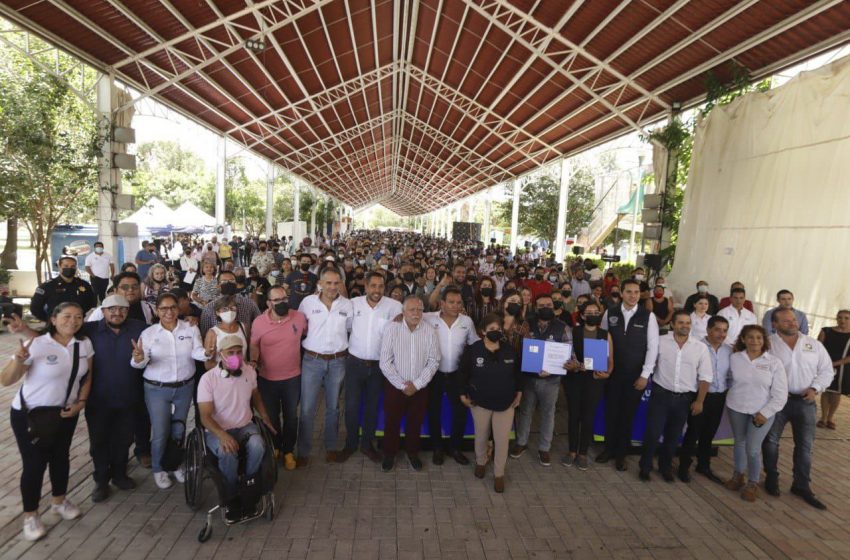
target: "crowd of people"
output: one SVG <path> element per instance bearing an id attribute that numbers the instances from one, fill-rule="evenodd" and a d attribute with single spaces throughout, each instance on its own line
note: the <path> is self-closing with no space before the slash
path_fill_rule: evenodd
<path id="1" fill-rule="evenodd" d="M 358 451 L 388 473 L 402 456 L 415 471 L 423 468 L 420 430 L 427 429 L 434 466 L 449 460 L 469 465 L 463 446 L 468 414 L 474 425 L 473 476 L 483 478 L 492 462 L 494 491 L 504 492 L 507 458 L 520 459 L 532 445 L 531 428 L 535 413 L 540 418 L 535 457 L 543 467 L 551 466 L 556 404 L 563 388 L 567 405 L 567 450 L 559 463 L 583 471 L 589 469 L 596 411 L 604 397 L 604 447 L 592 460 L 627 471 L 636 410 L 651 386 L 638 478 L 648 482 L 655 467 L 665 481 L 690 481 L 690 468 L 696 455 L 696 472 L 755 502 L 763 469 L 767 494 L 779 496 L 778 448 L 785 425 L 791 423 L 795 450 L 791 491 L 816 508 L 826 509 L 811 489 L 811 457 L 816 428 L 833 429 L 840 395 L 850 392 L 844 372 L 850 361 L 850 310 L 839 311 L 835 325 L 810 338 L 805 313 L 795 308 L 792 292 L 782 289 L 760 325 L 742 283 L 733 283 L 728 297 L 718 299 L 703 280 L 682 306 L 677 306 L 663 276 L 650 280 L 642 267 L 621 278 L 588 260 L 572 259 L 563 263 L 469 240 L 449 240 L 405 232 L 358 231 L 326 239 L 185 240 L 165 249 L 150 242 L 116 272 L 114 259 L 99 245 L 84 265 L 92 283 L 81 278 L 76 257 L 61 257 L 58 277 L 38 287 L 29 312 L 46 323 L 46 332 L 36 332 L 14 314 L 10 329 L 29 336 L 0 374 L 4 387 L 22 381 L 12 405 L 11 422 L 23 463 L 21 482 L 25 539 L 36 540 L 47 532 L 37 513 L 44 471 L 49 469 L 53 495 L 51 510 L 66 520 L 80 516 L 80 509 L 66 498 L 71 441 L 80 411 L 86 415 L 94 473 L 93 501 L 102 502 L 116 488 L 129 491 L 137 484 L 127 473 L 130 447 L 161 490 L 185 481 L 186 475 L 172 448 L 182 445 L 191 408 L 226 482 L 226 515 L 239 519 L 239 479 L 257 474 L 264 453 L 271 451 L 286 470 L 308 467 L 314 458 L 313 433 L 319 398 L 324 397 L 323 457 L 327 463 L 343 463 Z M 558 371 L 521 372 L 525 339 L 569 343 L 572 353 Z M 711 469 L 712 443 L 725 411 L 734 434 L 734 472 L 724 480 Z M 275 450 L 265 450 L 254 415 L 273 433 Z M 605 361 L 586 357 L 590 343 L 607 347 Z M 380 407 L 385 414 L 381 447 L 376 437 Z M 822 418 L 817 420 L 816 396 L 822 398 Z M 339 446 L 341 404 L 345 441 Z M 683 431 L 676 473 L 673 463 Z"/>

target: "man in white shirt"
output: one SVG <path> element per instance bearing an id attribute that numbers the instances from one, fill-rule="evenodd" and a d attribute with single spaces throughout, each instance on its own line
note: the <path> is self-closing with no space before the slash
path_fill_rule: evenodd
<path id="1" fill-rule="evenodd" d="M 381 348 L 380 368 L 385 378 L 384 406 L 385 412 L 385 433 L 383 443 L 384 458 L 381 469 L 386 473 L 393 469 L 400 446 L 400 427 L 402 416 L 406 416 L 405 447 L 410 465 L 413 470 L 420 471 L 423 466 L 418 454 L 420 447 L 420 432 L 428 401 L 428 385 L 435 373 L 441 358 L 437 332 L 422 320 L 424 307 L 420 299 L 409 295 L 403 302 L 403 321 L 390 323 L 385 330 Z"/>
<path id="2" fill-rule="evenodd" d="M 659 450 L 659 469 L 665 481 L 673 482 L 672 460 L 675 449 L 690 412 L 695 415 L 701 414 L 705 398 L 714 375 L 708 349 L 704 343 L 689 336 L 691 323 L 690 314 L 683 310 L 677 310 L 672 317 L 673 332 L 660 338 L 657 361 L 653 375 L 653 382 L 648 411 L 646 431 L 644 437 L 639 476 L 642 481 L 649 481 L 659 437 L 663 434 L 664 441 Z"/>
<path id="3" fill-rule="evenodd" d="M 379 366 L 381 343 L 386 326 L 402 312 L 402 305 L 392 298 L 384 297 L 385 283 L 382 275 L 370 271 L 366 276 L 365 295 L 351 299 L 353 314 L 349 321 L 349 354 L 346 360 L 345 407 L 346 443 L 339 460 L 344 462 L 358 449 L 373 462 L 380 462 L 380 457 L 374 443 L 380 395 L 383 389 L 383 377 Z M 361 424 L 360 416 L 361 402 L 363 406 L 363 419 Z"/>
<path id="4" fill-rule="evenodd" d="M 462 451 L 462 446 L 465 427 L 467 422 L 468 410 L 459 399 L 463 390 L 458 370 L 461 357 L 466 347 L 479 339 L 472 319 L 467 315 L 459 314 L 463 308 L 462 292 L 458 288 L 451 286 L 443 290 L 440 303 L 440 311 L 425 314 L 422 320 L 435 329 L 438 335 L 441 357 L 439 369 L 428 386 L 429 395 L 428 408 L 428 426 L 433 448 L 433 461 L 437 466 L 442 464 L 446 453 L 443 442 L 441 421 L 442 401 L 445 393 L 452 412 L 448 453 L 458 464 L 467 465 L 469 461 Z"/>
<path id="5" fill-rule="evenodd" d="M 729 323 L 729 329 L 726 341 L 727 344 L 734 346 L 743 327 L 747 325 L 758 324 L 755 314 L 744 307 L 746 299 L 746 293 L 744 288 L 736 287 L 731 290 L 730 299 L 731 305 L 723 308 L 718 312 L 718 316 L 724 317 Z"/>
<path id="6" fill-rule="evenodd" d="M 299 311 L 305 315 L 308 325 L 307 334 L 302 343 L 304 353 L 302 362 L 301 389 L 301 415 L 299 420 L 298 451 L 298 466 L 307 466 L 312 446 L 313 424 L 320 390 L 324 387 L 325 395 L 325 420 L 324 439 L 327 463 L 338 462 L 337 443 L 339 415 L 338 404 L 345 376 L 345 359 L 348 354 L 348 342 L 347 323 L 353 312 L 351 301 L 340 294 L 341 275 L 335 268 L 329 267 L 324 269 L 319 280 L 320 293 L 311 295 L 301 301 Z"/>
<path id="7" fill-rule="evenodd" d="M 778 481 L 778 459 L 780 439 L 787 422 L 792 424 L 794 443 L 792 493 L 801 497 L 810 505 L 818 509 L 826 509 L 825 505 L 816 498 L 810 487 L 811 457 L 815 437 L 817 412 L 816 397 L 831 385 L 834 374 L 832 361 L 824 346 L 817 340 L 799 331 L 796 315 L 793 309 L 783 307 L 774 312 L 772 318 L 776 334 L 769 336 L 770 352 L 782 361 L 788 380 L 788 399 L 783 409 L 775 415 L 773 425 L 763 443 L 763 458 L 766 475 L 765 490 L 773 496 L 780 496 Z"/>
<path id="8" fill-rule="evenodd" d="M 102 302 L 106 295 L 106 291 L 108 287 L 109 281 L 115 274 L 115 267 L 114 260 L 112 255 L 104 251 L 104 246 L 102 242 L 98 241 L 94 243 L 94 251 L 87 256 L 85 260 L 85 270 L 89 274 L 92 287 L 98 299 L 98 302 Z"/>

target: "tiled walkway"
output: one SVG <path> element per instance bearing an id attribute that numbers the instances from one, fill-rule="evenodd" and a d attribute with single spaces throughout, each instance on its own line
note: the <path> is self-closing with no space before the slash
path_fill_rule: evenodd
<path id="1" fill-rule="evenodd" d="M 358 454 L 342 465 L 315 464 L 294 472 L 282 471 L 276 494 L 279 510 L 273 522 L 261 520 L 227 529 L 217 521 L 211 540 L 201 545 L 196 539 L 206 514 L 194 514 L 186 507 L 180 485 L 163 492 L 156 488 L 149 472 L 133 463 L 131 475 L 141 483 L 137 491 L 115 492 L 107 502 L 95 505 L 90 502 L 91 483 L 85 422 L 81 420 L 72 450 L 71 499 L 81 505 L 84 515 L 75 521 L 52 522 L 47 537 L 34 545 L 20 540 L 19 457 L 5 411 L 0 416 L 0 558 L 54 558 L 167 559 L 213 558 L 217 559 L 350 558 L 467 558 L 471 559 L 544 558 L 842 558 L 850 558 L 850 403 L 843 402 L 838 431 L 818 430 L 813 473 L 814 487 L 830 511 L 818 512 L 788 493 L 791 441 L 783 438 L 781 461 L 783 496 L 746 504 L 736 495 L 697 476 L 691 484 L 638 481 L 634 457 L 627 473 L 618 473 L 609 465 L 594 465 L 585 473 L 555 465 L 542 468 L 530 453 L 508 464 L 506 493 L 499 495 L 492 491 L 492 471 L 483 482 L 473 477 L 471 467 L 461 467 L 450 461 L 436 468 L 427 461 L 425 470 L 415 474 L 405 464 L 389 475 Z M 4 332 L 0 336 L 0 364 L 4 364 L 17 342 L 14 336 Z M 731 473 L 731 449 L 723 448 L 714 467 L 724 477 Z M 7 411 L 16 387 L 0 389 L 0 410 Z M 556 436 L 555 458 L 564 449 L 565 436 Z M 566 425 L 559 411 L 558 429 Z"/>

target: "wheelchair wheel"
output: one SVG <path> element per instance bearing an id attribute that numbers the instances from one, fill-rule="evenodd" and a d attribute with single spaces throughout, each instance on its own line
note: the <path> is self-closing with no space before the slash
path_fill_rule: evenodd
<path id="1" fill-rule="evenodd" d="M 268 481 L 268 489 L 273 489 L 278 479 L 278 471 L 274 456 L 275 443 L 270 431 L 261 420 L 257 419 L 257 425 L 259 426 L 260 432 L 263 438 L 264 444 L 266 451 L 263 460 L 262 470 L 270 475 L 272 480 Z"/>
<path id="2" fill-rule="evenodd" d="M 187 504 L 192 510 L 196 510 L 202 505 L 203 498 L 204 459 L 202 445 L 199 439 L 202 436 L 198 429 L 192 431 L 188 438 L 186 446 L 186 455 L 185 470 L 186 480 L 184 486 L 185 499 Z M 211 526 L 208 531 L 211 532 Z"/>
<path id="3" fill-rule="evenodd" d="M 198 541 L 201 543 L 208 541 L 212 534 L 212 525 L 208 520 L 201 530 L 198 535 Z"/>
<path id="4" fill-rule="evenodd" d="M 265 518 L 269 521 L 273 521 L 275 513 L 275 501 L 273 493 L 269 493 L 265 498 L 266 502 Z"/>

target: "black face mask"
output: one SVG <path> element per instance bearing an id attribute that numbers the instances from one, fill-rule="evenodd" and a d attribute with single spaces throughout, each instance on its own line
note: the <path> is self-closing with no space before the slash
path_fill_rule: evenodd
<path id="1" fill-rule="evenodd" d="M 588 315 L 584 320 L 585 324 L 592 326 L 597 326 L 601 325 L 602 319 L 602 315 Z"/>
<path id="2" fill-rule="evenodd" d="M 407 282 L 411 282 L 415 280 L 415 274 L 412 272 L 406 272 L 402 275 L 403 279 Z"/>
<path id="3" fill-rule="evenodd" d="M 289 302 L 279 302 L 274 305 L 274 312 L 279 316 L 284 316 L 288 314 L 289 308 Z"/>
<path id="4" fill-rule="evenodd" d="M 564 298 L 568 298 L 571 297 L 572 292 L 571 291 L 563 290 L 562 289 L 561 294 Z"/>
<path id="5" fill-rule="evenodd" d="M 521 312 L 522 308 L 521 304 L 517 303 L 509 303 L 506 308 L 506 310 L 510 315 L 514 316 L 518 316 Z"/>
<path id="6" fill-rule="evenodd" d="M 501 277 L 505 274 L 504 273 L 503 271 L 497 271 L 496 274 L 496 276 Z"/>
<path id="7" fill-rule="evenodd" d="M 220 286 L 220 293 L 225 296 L 235 295 L 237 290 L 236 282 L 223 282 Z"/>
<path id="8" fill-rule="evenodd" d="M 245 284 L 246 280 L 247 280 L 246 276 L 242 275 L 238 276 L 236 276 L 236 282 L 239 284 Z"/>
<path id="9" fill-rule="evenodd" d="M 543 274 L 535 274 L 535 279 L 538 281 L 542 281 L 544 276 Z"/>
<path id="10" fill-rule="evenodd" d="M 65 267 L 61 269 L 61 275 L 66 278 L 69 279 L 73 278 L 76 274 L 77 269 L 74 267 Z"/>
<path id="11" fill-rule="evenodd" d="M 350 294 L 351 298 L 353 298 L 358 297 L 362 295 L 360 292 L 356 291 L 352 291 Z"/>
<path id="12" fill-rule="evenodd" d="M 518 270 L 517 272 L 517 276 L 521 278 L 525 278 L 526 276 L 526 271 L 522 270 Z"/>
<path id="13" fill-rule="evenodd" d="M 300 265 L 300 269 L 305 272 L 308 271 L 309 271 L 311 265 L 308 263 L 301 263 Z"/>
<path id="14" fill-rule="evenodd" d="M 618 293 L 611 293 L 609 297 L 610 300 L 615 301 L 619 301 L 620 299 L 620 294 Z"/>
<path id="15" fill-rule="evenodd" d="M 503 337 L 503 333 L 500 331 L 488 331 L 485 335 L 488 340 L 492 342 L 496 342 L 500 341 Z"/>
<path id="16" fill-rule="evenodd" d="M 563 306 L 563 302 L 561 301 L 553 301 L 553 305 L 555 309 L 561 309 Z"/>
<path id="17" fill-rule="evenodd" d="M 355 273 L 354 278 L 359 280 L 364 278 L 364 274 L 361 272 L 357 272 L 359 273 Z"/>
<path id="18" fill-rule="evenodd" d="M 554 317 L 554 310 L 551 308 L 545 307 L 537 310 L 537 315 L 540 320 L 547 321 L 551 321 Z"/>
<path id="19" fill-rule="evenodd" d="M 486 288 L 481 288 L 480 291 L 481 295 L 487 297 L 492 297 L 493 293 L 493 289 L 492 288 L 488 288 L 484 287 Z"/>

